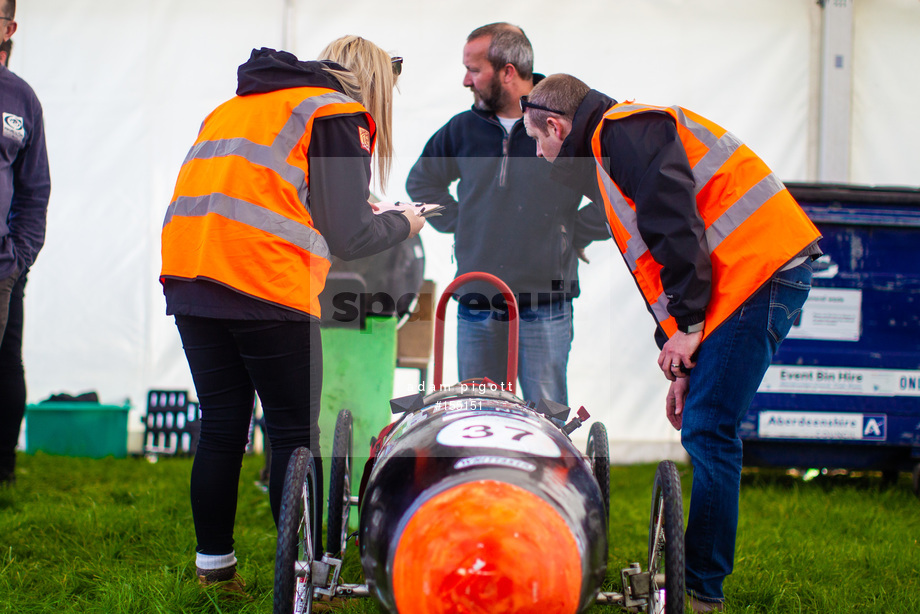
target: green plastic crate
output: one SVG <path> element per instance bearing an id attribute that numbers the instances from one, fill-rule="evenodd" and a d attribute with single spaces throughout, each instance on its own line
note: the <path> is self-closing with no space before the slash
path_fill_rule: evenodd
<path id="1" fill-rule="evenodd" d="M 127 424 L 130 405 L 119 406 L 80 402 L 49 402 L 26 406 L 26 452 L 30 454 L 40 451 L 45 453 L 66 456 L 100 458 L 111 456 L 122 458 L 127 456 Z"/>

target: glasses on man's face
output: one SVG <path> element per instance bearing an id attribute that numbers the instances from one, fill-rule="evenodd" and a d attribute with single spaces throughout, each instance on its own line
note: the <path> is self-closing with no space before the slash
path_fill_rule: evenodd
<path id="1" fill-rule="evenodd" d="M 391 57 L 391 65 L 395 76 L 401 75 L 403 62 L 403 57 Z"/>
<path id="2" fill-rule="evenodd" d="M 526 111 L 527 108 L 531 108 L 565 116 L 565 112 L 547 107 L 534 103 L 528 102 L 528 96 L 525 95 L 520 97 L 520 104 L 522 112 Z"/>

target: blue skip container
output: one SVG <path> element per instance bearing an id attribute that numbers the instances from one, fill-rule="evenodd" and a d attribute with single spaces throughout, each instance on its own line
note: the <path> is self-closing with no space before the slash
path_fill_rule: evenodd
<path id="1" fill-rule="evenodd" d="M 745 465 L 770 466 L 880 470 L 892 478 L 900 471 L 913 471 L 915 493 L 920 487 L 920 189 L 867 187 L 825 184 L 786 184 L 824 236 L 820 245 L 826 255 L 816 262 L 812 292 L 792 330 L 778 351 L 741 426 Z"/>

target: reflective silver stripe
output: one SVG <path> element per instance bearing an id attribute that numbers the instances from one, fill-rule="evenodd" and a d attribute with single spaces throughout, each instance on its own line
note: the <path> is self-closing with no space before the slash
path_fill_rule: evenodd
<path id="1" fill-rule="evenodd" d="M 743 143 L 727 130 L 721 137 L 717 138 L 711 130 L 697 122 L 687 117 L 682 108 L 674 106 L 670 108 L 677 114 L 677 121 L 683 125 L 708 148 L 708 152 L 691 168 L 695 184 L 695 194 L 698 194 L 701 189 L 709 183 L 715 174 L 725 163 L 729 158 Z"/>
<path id="2" fill-rule="evenodd" d="M 669 301 L 665 292 L 661 292 L 656 302 L 650 305 L 653 314 L 658 322 L 663 322 L 669 319 L 671 316 L 668 310 Z"/>
<path id="3" fill-rule="evenodd" d="M 164 224 L 164 228 L 174 216 L 193 217 L 202 217 L 212 213 L 253 227 L 274 235 L 312 254 L 330 260 L 330 253 L 326 241 L 315 229 L 253 204 L 218 193 L 196 197 L 179 197 L 168 208 Z"/>
<path id="4" fill-rule="evenodd" d="M 710 182 L 718 170 L 722 168 L 729 158 L 743 143 L 731 133 L 726 132 L 708 151 L 697 163 L 692 169 L 695 185 L 695 195 Z"/>
<path id="5" fill-rule="evenodd" d="M 692 168 L 696 194 L 709 183 L 715 174 L 729 158 L 743 143 L 731 133 L 726 131 L 721 137 L 717 137 L 711 130 L 698 122 L 689 118 L 680 106 L 670 106 L 676 117 L 676 121 L 688 129 L 701 143 L 707 147 L 708 151 Z M 630 105 L 618 108 L 618 111 L 645 110 L 667 112 L 663 109 L 642 105 Z"/>
<path id="6" fill-rule="evenodd" d="M 273 171 L 297 189 L 299 199 L 309 211 L 309 193 L 304 170 L 287 163 L 287 159 L 300 141 L 311 118 L 320 108 L 328 104 L 355 102 L 340 92 L 330 92 L 322 95 L 308 97 L 297 106 L 270 146 L 257 144 L 243 138 L 225 139 L 201 142 L 192 147 L 184 162 L 236 155 Z"/>
<path id="7" fill-rule="evenodd" d="M 657 110 L 662 111 L 665 109 L 661 107 L 655 107 L 650 105 L 644 104 L 631 104 L 625 103 L 612 108 L 611 110 L 615 109 L 616 113 L 630 112 L 634 110 Z"/>
<path id="8" fill-rule="evenodd" d="M 638 230 L 636 213 L 623 196 L 616 185 L 607 173 L 600 161 L 596 161 L 599 171 L 599 175 L 602 179 L 604 189 L 616 216 L 630 237 L 623 255 L 631 271 L 636 270 L 638 259 L 649 250 Z"/>
<path id="9" fill-rule="evenodd" d="M 195 159 L 201 160 L 236 155 L 252 163 L 268 168 L 277 174 L 285 181 L 297 189 L 299 200 L 307 207 L 308 199 L 308 194 L 306 182 L 306 176 L 303 170 L 285 162 L 291 150 L 285 151 L 273 146 L 260 145 L 246 139 L 236 138 L 201 142 L 192 148 L 186 158 L 185 162 Z"/>
<path id="10" fill-rule="evenodd" d="M 712 148 L 716 143 L 718 139 L 709 129 L 695 121 L 687 117 L 682 108 L 678 106 L 668 107 L 675 112 L 678 122 L 689 129 L 691 133 L 699 139 L 707 148 Z"/>
<path id="11" fill-rule="evenodd" d="M 783 184 L 771 173 L 762 179 L 716 219 L 705 232 L 708 249 L 710 255 L 728 235 L 739 227 L 768 200 L 784 189 Z M 596 162 L 599 168 L 603 186 L 615 214 L 630 237 L 624 257 L 631 270 L 636 270 L 638 259 L 649 250 L 639 234 L 635 212 L 629 205 L 605 170 L 600 162 Z"/>
<path id="12" fill-rule="evenodd" d="M 768 200 L 785 188 L 772 172 L 752 187 L 740 198 L 716 219 L 706 231 L 706 237 L 710 253 L 716 249 L 722 240 L 741 225 Z"/>
<path id="13" fill-rule="evenodd" d="M 354 100 L 339 92 L 331 92 L 317 96 L 313 96 L 302 101 L 293 111 L 290 117 L 273 142 L 272 148 L 285 153 L 280 162 L 284 162 L 298 145 L 311 119 L 320 108 L 329 104 L 342 103 L 354 103 Z M 298 188 L 298 195 L 301 202 L 309 209 L 309 193 L 303 171 L 296 167 L 291 167 L 300 173 L 299 183 L 290 182 Z"/>
<path id="14" fill-rule="evenodd" d="M 605 171 L 601 162 L 597 161 L 605 191 L 612 207 L 621 224 L 630 235 L 626 249 L 622 255 L 631 273 L 635 272 L 638 268 L 638 259 L 649 251 L 638 230 L 635 212 L 623 196 L 613 181 Z M 654 316 L 660 323 L 671 317 L 667 309 L 669 302 L 665 293 L 661 291 L 655 303 L 650 304 Z M 608 230 L 610 230 L 610 224 L 608 220 Z"/>

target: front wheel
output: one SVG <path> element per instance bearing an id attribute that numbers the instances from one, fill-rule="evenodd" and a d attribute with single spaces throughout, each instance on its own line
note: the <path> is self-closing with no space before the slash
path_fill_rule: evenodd
<path id="1" fill-rule="evenodd" d="M 296 448 L 290 459 L 285 477 L 279 516 L 275 571 L 273 614 L 300 614 L 312 612 L 312 606 L 314 589 L 311 574 L 314 557 L 313 534 L 313 523 L 316 513 L 316 495 L 317 475 L 312 453 L 306 447 Z"/>
<path id="2" fill-rule="evenodd" d="M 340 553 L 344 556 L 347 537 L 351 502 L 351 476 L 353 441 L 353 422 L 352 415 L 346 408 L 338 413 L 335 427 L 331 461 L 327 529 L 327 551 L 334 557 L 339 558 Z"/>
<path id="3" fill-rule="evenodd" d="M 600 422 L 594 422 L 591 426 L 588 437 L 586 449 L 586 455 L 590 461 L 593 474 L 600 488 L 605 510 L 605 522 L 609 523 L 610 503 L 610 468 L 608 436 L 604 424 Z"/>
<path id="4" fill-rule="evenodd" d="M 648 554 L 650 581 L 647 613 L 652 614 L 683 614 L 685 597 L 685 570 L 683 520 L 683 507 L 679 473 L 675 464 L 671 461 L 663 461 L 658 465 L 655 476 L 650 518 Z"/>

